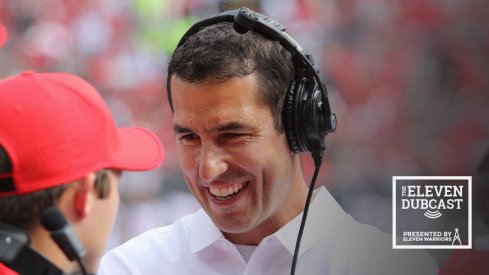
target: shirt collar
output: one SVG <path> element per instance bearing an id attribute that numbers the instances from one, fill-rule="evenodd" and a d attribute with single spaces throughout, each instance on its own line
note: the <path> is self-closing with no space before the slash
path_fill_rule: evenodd
<path id="1" fill-rule="evenodd" d="M 349 219 L 351 219 L 350 215 L 346 214 L 336 201 L 327 190 L 324 186 L 322 186 L 314 191 L 314 198 L 311 202 L 300 246 L 299 256 L 301 255 L 315 244 L 333 229 Z M 303 212 L 302 212 L 269 238 L 277 238 L 293 256 L 295 247 Z"/>
<path id="2" fill-rule="evenodd" d="M 302 238 L 299 256 L 301 255 L 321 239 L 326 234 L 346 220 L 351 218 L 338 204 L 324 186 L 314 190 L 314 198 L 311 203 Z M 211 219 L 202 208 L 196 212 L 194 217 L 189 224 L 191 254 L 201 251 L 220 239 L 224 239 L 222 232 L 215 226 Z M 276 238 L 284 245 L 289 252 L 293 255 L 295 248 L 296 241 L 303 213 L 301 213 L 272 235 L 265 238 Z"/>
<path id="3" fill-rule="evenodd" d="M 195 253 L 200 251 L 211 245 L 211 244 L 224 237 L 222 233 L 214 224 L 211 219 L 202 208 L 196 212 L 194 218 L 190 221 L 189 226 L 189 231 L 190 245 L 191 253 Z"/>

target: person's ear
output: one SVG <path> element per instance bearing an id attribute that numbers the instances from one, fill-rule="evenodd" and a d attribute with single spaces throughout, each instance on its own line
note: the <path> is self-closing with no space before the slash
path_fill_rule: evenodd
<path id="1" fill-rule="evenodd" d="M 75 187 L 75 191 L 73 205 L 74 203 L 74 209 L 76 213 L 79 218 L 85 218 L 90 212 L 92 206 L 93 200 L 93 191 L 96 178 L 95 173 L 89 173 L 85 176 L 79 180 L 79 184 Z"/>

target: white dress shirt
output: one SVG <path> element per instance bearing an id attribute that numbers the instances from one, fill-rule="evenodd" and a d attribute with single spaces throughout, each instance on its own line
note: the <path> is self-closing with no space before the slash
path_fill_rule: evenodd
<path id="1" fill-rule="evenodd" d="M 98 274 L 103 275 L 155 275 L 167 274 L 186 275 L 207 274 L 211 275 L 224 274 L 234 275 L 243 274 L 256 275 L 265 274 L 276 275 L 289 274 L 302 213 L 296 217 L 275 233 L 263 239 L 246 262 L 234 244 L 227 240 L 204 211 L 201 209 L 195 213 L 179 219 L 172 225 L 147 231 L 122 245 L 110 251 L 103 257 L 100 269 Z M 322 187 L 315 191 L 315 197 L 311 204 L 301 244 L 296 273 L 300 275 L 328 274 L 333 275 L 355 274 L 366 275 L 409 274 L 423 275 L 437 274 L 437 267 L 435 261 L 426 252 L 417 250 L 393 250 L 391 237 L 371 226 L 356 222 L 343 210 L 325 188 Z"/>

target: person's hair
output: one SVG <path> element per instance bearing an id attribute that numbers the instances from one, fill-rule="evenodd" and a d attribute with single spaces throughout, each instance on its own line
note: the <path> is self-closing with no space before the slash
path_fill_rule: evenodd
<path id="1" fill-rule="evenodd" d="M 224 22 L 208 26 L 189 37 L 181 46 L 177 48 L 172 56 L 168 66 L 167 91 L 168 101 L 173 112 L 170 79 L 174 75 L 185 81 L 192 83 L 218 83 L 234 77 L 241 77 L 256 73 L 260 92 L 259 97 L 263 104 L 269 108 L 274 118 L 276 129 L 281 132 L 283 131 L 282 114 L 283 103 L 288 89 L 294 74 L 294 68 L 291 58 L 291 54 L 277 42 L 266 38 L 260 34 L 250 31 L 244 34 L 237 33 L 233 28 L 232 23 Z"/>
<path id="2" fill-rule="evenodd" d="M 43 211 L 47 208 L 56 204 L 61 196 L 71 185 L 75 184 L 75 182 L 71 182 L 42 190 L 26 194 L 8 196 L 0 198 L 0 221 L 25 229 L 29 229 L 29 227 L 37 223 Z M 110 192 L 110 182 L 108 176 L 108 170 L 104 169 L 97 172 L 96 175 L 95 188 L 98 198 L 104 198 L 108 196 Z M 12 163 L 6 151 L 0 145 L 0 174 L 11 173 L 12 171 Z"/>

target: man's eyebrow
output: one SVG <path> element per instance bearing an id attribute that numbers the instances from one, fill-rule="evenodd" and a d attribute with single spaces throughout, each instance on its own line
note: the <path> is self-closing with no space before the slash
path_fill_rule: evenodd
<path id="1" fill-rule="evenodd" d="M 222 125 L 219 126 L 214 129 L 217 131 L 226 131 L 239 130 L 246 129 L 250 128 L 250 127 L 244 124 L 237 122 L 232 122 Z"/>
<path id="2" fill-rule="evenodd" d="M 221 125 L 218 126 L 213 129 L 213 131 L 219 132 L 237 130 L 250 129 L 250 127 L 242 123 L 238 122 L 229 122 L 229 123 Z M 177 133 L 187 133 L 192 132 L 194 131 L 186 127 L 182 126 L 178 124 L 174 124 L 173 126 L 173 130 Z"/>
<path id="3" fill-rule="evenodd" d="M 193 131 L 191 130 L 190 129 L 177 124 L 174 124 L 173 127 L 174 132 L 177 133 L 188 133 Z"/>

